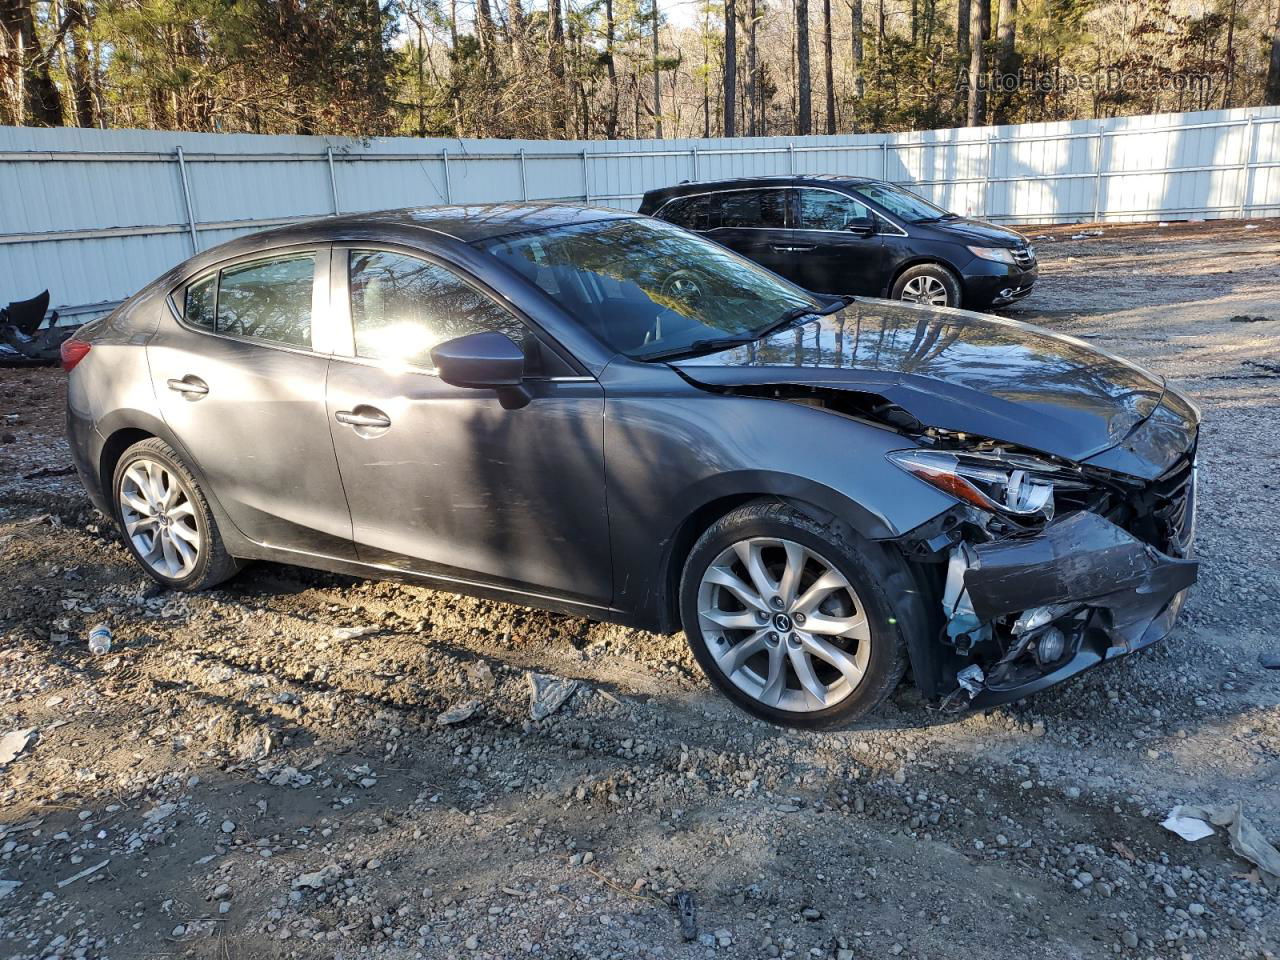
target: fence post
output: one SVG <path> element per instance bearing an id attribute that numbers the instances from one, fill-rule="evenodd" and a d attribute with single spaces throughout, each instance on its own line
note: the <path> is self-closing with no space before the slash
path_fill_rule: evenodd
<path id="1" fill-rule="evenodd" d="M 528 201 L 529 197 L 527 182 L 525 149 L 521 147 L 518 153 L 519 159 L 520 175 L 522 194 L 522 200 Z"/>
<path id="2" fill-rule="evenodd" d="M 881 179 L 885 181 L 889 181 L 888 140 L 887 136 L 882 141 L 880 145 L 881 149 Z"/>
<path id="3" fill-rule="evenodd" d="M 176 156 L 179 168 L 181 185 L 186 213 L 189 232 L 193 253 L 199 253 L 199 248 L 191 192 L 186 169 L 183 147 L 179 144 L 176 148 Z"/>
<path id="4" fill-rule="evenodd" d="M 442 148 L 441 153 L 441 158 L 443 165 L 445 196 L 444 197 L 446 204 L 452 203 L 452 194 L 450 174 L 449 157 L 447 148 Z"/>
<path id="5" fill-rule="evenodd" d="M 591 205 L 591 194 L 587 151 L 584 148 L 581 152 L 582 173 L 584 193 L 584 200 L 587 205 Z"/>
<path id="6" fill-rule="evenodd" d="M 795 148 L 793 142 L 788 142 L 788 153 L 789 173 L 794 174 L 795 172 Z"/>
<path id="7" fill-rule="evenodd" d="M 984 166 L 983 215 L 984 219 L 990 219 L 991 213 L 992 169 L 993 169 L 996 138 L 995 134 L 988 134 L 987 143 L 987 148 Z"/>
<path id="8" fill-rule="evenodd" d="M 692 159 L 692 178 L 696 183 L 699 179 L 699 158 L 697 145 L 693 146 L 691 151 Z"/>
<path id="9" fill-rule="evenodd" d="M 331 193 L 333 212 L 336 215 L 340 213 L 340 206 L 334 166 L 334 161 L 332 147 L 330 146 L 326 148 L 326 154 Z"/>
<path id="10" fill-rule="evenodd" d="M 1098 129 L 1095 142 L 1095 153 L 1094 164 L 1095 168 L 1094 187 L 1094 205 L 1092 222 L 1098 222 L 1101 215 L 1102 173 L 1102 164 L 1104 140 L 1104 128 L 1105 122 L 1100 120 L 1098 124 Z"/>
<path id="11" fill-rule="evenodd" d="M 1242 183 L 1237 214 L 1239 218 L 1245 218 L 1250 194 L 1251 168 L 1253 149 L 1255 125 L 1255 116 L 1251 113 L 1247 118 L 1246 134 L 1241 165 L 1241 175 Z"/>

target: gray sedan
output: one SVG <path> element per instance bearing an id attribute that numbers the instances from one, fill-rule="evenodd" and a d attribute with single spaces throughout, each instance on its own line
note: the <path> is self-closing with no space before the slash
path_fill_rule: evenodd
<path id="1" fill-rule="evenodd" d="M 962 311 L 812 294 L 719 245 L 661 221 L 605 210 L 555 205 L 434 208 L 332 218 L 258 233 L 202 253 L 174 268 L 62 348 L 69 384 L 68 436 L 79 473 L 96 506 L 115 519 L 134 558 L 156 581 L 180 591 L 212 587 L 259 558 L 363 576 L 387 576 L 667 633 L 683 629 L 709 679 L 742 707 L 771 721 L 811 726 L 848 720 L 874 709 L 910 670 L 924 695 L 958 706 L 1010 701 L 1166 636 L 1192 581 L 1198 412 L 1159 378 L 1074 340 L 1021 324 Z"/>

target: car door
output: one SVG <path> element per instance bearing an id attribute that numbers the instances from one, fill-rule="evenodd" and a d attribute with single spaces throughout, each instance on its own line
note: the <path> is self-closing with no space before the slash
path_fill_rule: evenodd
<path id="1" fill-rule="evenodd" d="M 320 245 L 237 260 L 192 278 L 170 297 L 176 315 L 162 322 L 146 348 L 154 389 L 165 421 L 192 458 L 235 526 L 250 539 L 276 548 L 348 558 L 354 557 L 349 514 L 329 433 L 325 394 L 329 278 L 327 245 Z"/>
<path id="2" fill-rule="evenodd" d="M 711 221 L 713 225 L 707 236 L 793 281 L 797 280 L 800 267 L 791 231 L 787 224 L 788 188 L 765 188 L 730 190 L 714 194 L 715 207 Z"/>
<path id="3" fill-rule="evenodd" d="M 844 194 L 826 189 L 801 187 L 794 190 L 793 225 L 793 247 L 797 249 L 798 272 L 793 279 L 801 285 L 816 292 L 878 296 L 885 284 L 883 274 L 884 251 L 882 235 L 878 232 L 872 211 L 864 204 Z"/>
<path id="4" fill-rule="evenodd" d="M 350 340 L 336 352 L 327 382 L 330 428 L 351 510 L 357 552 L 361 561 L 603 605 L 612 598 L 612 575 L 604 485 L 603 390 L 594 378 L 576 372 L 550 343 L 470 277 L 435 257 L 397 249 L 352 246 L 335 248 L 334 300 L 350 324 Z M 442 381 L 431 368 L 430 349 L 438 343 L 481 331 L 505 332 L 525 348 L 530 403 L 519 409 L 505 409 L 495 391 L 454 387 Z"/>

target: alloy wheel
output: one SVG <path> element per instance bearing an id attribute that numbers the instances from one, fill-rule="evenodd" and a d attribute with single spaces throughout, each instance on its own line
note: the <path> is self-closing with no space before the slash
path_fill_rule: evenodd
<path id="1" fill-rule="evenodd" d="M 765 536 L 740 541 L 723 550 L 703 573 L 697 598 L 700 628 L 712 657 L 732 683 L 765 706 L 784 711 L 809 712 L 828 709 L 844 700 L 858 687 L 868 667 L 872 640 L 866 611 L 852 584 L 832 563 L 813 550 L 793 541 Z"/>
<path id="2" fill-rule="evenodd" d="M 922 275 L 910 279 L 903 287 L 900 300 L 935 306 L 946 306 L 948 298 L 946 289 L 942 282 L 935 277 L 926 275 Z"/>
<path id="3" fill-rule="evenodd" d="M 158 461 L 143 458 L 132 462 L 121 477 L 119 495 L 121 514 L 126 533 L 142 560 L 155 571 L 166 578 L 180 580 L 191 574 L 197 563 L 201 548 L 201 538 L 190 493 L 172 470 Z"/>

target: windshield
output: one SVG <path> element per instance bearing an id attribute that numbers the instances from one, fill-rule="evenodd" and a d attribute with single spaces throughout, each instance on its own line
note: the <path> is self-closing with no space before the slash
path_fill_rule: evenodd
<path id="1" fill-rule="evenodd" d="M 819 302 L 809 294 L 721 246 L 659 220 L 638 218 L 605 220 L 493 239 L 481 245 L 491 254 L 538 286 L 610 347 L 632 358 L 645 359 L 707 348 L 703 341 L 750 336 L 794 313 L 819 309 Z"/>
<path id="2" fill-rule="evenodd" d="M 894 185 L 881 183 L 874 183 L 856 187 L 855 192 L 879 205 L 900 218 L 909 222 L 920 222 L 939 219 L 953 215 L 915 194 Z"/>

